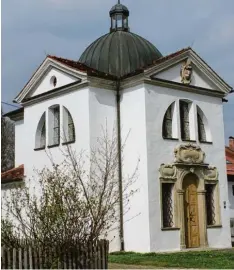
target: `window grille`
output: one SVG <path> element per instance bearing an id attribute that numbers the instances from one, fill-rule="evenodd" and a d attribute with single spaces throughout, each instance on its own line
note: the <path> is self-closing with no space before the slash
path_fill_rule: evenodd
<path id="1" fill-rule="evenodd" d="M 53 144 L 59 144 L 60 132 L 60 116 L 59 107 L 55 107 L 53 110 L 53 121 L 54 119 L 53 128 Z"/>
<path id="2" fill-rule="evenodd" d="M 199 141 L 204 142 L 206 141 L 206 136 L 205 127 L 201 116 L 198 112 L 197 114 L 198 129 L 198 133 Z"/>
<path id="3" fill-rule="evenodd" d="M 182 140 L 190 140 L 190 136 L 189 123 L 189 104 L 187 102 L 181 101 L 180 102 L 180 112 L 181 128 L 181 136 Z"/>
<path id="4" fill-rule="evenodd" d="M 214 196 L 215 186 L 216 185 L 208 184 L 204 187 L 206 187 L 206 203 L 207 221 L 207 225 L 214 225 L 216 224 L 215 213 L 215 200 Z"/>
<path id="5" fill-rule="evenodd" d="M 173 185 L 175 184 L 169 183 L 162 183 L 162 200 L 163 218 L 163 226 L 164 228 L 168 227 L 172 227 L 174 226 L 174 222 L 173 219 L 174 219 L 173 214 Z"/>
<path id="6" fill-rule="evenodd" d="M 164 115 L 163 128 L 163 137 L 166 138 L 172 138 L 172 116 L 173 114 L 172 109 L 172 104 L 167 110 L 165 116 Z"/>

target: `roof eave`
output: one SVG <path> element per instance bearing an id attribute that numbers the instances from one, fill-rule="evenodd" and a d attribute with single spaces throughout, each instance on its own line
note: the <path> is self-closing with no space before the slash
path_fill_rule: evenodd
<path id="1" fill-rule="evenodd" d="M 13 121 L 18 121 L 23 119 L 24 117 L 24 109 L 23 107 L 16 110 L 12 111 L 11 111 L 3 115 L 3 117 L 7 117 L 11 119 Z"/>
<path id="2" fill-rule="evenodd" d="M 217 97 L 222 98 L 225 96 L 225 93 L 217 90 L 212 90 L 205 88 L 195 86 L 191 85 L 187 85 L 180 83 L 157 78 L 150 77 L 152 78 L 148 79 L 150 78 L 145 78 L 144 81 L 145 83 L 152 84 L 164 87 L 167 87 L 183 91 L 192 92 L 194 93 L 194 89 L 198 95 L 199 94 Z"/>

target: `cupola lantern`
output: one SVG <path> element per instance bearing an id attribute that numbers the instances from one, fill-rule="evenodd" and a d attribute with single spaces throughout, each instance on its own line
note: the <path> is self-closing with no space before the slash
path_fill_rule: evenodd
<path id="1" fill-rule="evenodd" d="M 118 0 L 118 4 L 117 4 L 111 8 L 110 13 L 111 21 L 111 25 L 110 32 L 121 30 L 124 31 L 129 31 L 128 22 L 129 12 L 128 8 L 120 3 L 120 0 Z"/>

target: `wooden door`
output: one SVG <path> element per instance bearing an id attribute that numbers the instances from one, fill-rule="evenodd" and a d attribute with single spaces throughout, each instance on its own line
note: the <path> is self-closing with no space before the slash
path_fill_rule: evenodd
<path id="1" fill-rule="evenodd" d="M 197 191 L 196 178 L 192 176 L 194 175 L 188 175 L 191 177 L 186 178 L 184 187 L 185 193 L 184 203 L 185 215 L 185 236 L 186 244 L 187 248 L 192 248 L 199 247 L 200 245 L 199 229 L 198 216 L 198 212 Z"/>

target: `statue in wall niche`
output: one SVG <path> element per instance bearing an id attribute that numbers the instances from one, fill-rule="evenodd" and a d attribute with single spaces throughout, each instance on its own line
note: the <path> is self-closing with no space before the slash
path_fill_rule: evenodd
<path id="1" fill-rule="evenodd" d="M 190 84 L 191 82 L 192 73 L 192 69 L 191 60 L 187 59 L 187 61 L 182 65 L 180 74 L 181 78 L 181 82 L 184 84 Z"/>

